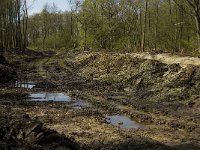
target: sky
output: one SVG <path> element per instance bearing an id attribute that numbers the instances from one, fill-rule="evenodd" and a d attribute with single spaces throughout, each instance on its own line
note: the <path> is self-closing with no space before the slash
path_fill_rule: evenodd
<path id="1" fill-rule="evenodd" d="M 28 15 L 33 15 L 33 14 L 41 12 L 44 7 L 45 4 L 48 3 L 52 6 L 54 2 L 58 8 L 58 10 L 67 11 L 65 10 L 70 10 L 69 1 L 70 0 L 27 0 L 27 4 L 29 9 L 28 13 L 30 14 Z"/>

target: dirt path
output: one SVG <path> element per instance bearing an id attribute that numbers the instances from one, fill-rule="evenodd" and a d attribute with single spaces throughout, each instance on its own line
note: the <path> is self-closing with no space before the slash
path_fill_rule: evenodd
<path id="1" fill-rule="evenodd" d="M 153 55 L 148 53 L 134 53 L 132 54 L 131 55 L 131 56 L 136 58 L 145 59 L 156 60 L 166 64 L 180 64 L 181 67 L 186 67 L 188 65 L 200 66 L 200 58 L 196 57 L 188 57 L 190 56 L 185 57 L 181 57 L 176 55 L 164 54 L 157 54 Z"/>

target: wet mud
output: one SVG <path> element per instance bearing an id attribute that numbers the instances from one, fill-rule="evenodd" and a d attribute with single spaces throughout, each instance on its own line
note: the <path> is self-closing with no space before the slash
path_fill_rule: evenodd
<path id="1" fill-rule="evenodd" d="M 199 67 L 190 65 L 183 68 L 178 64 L 165 64 L 155 60 L 149 60 L 132 57 L 132 54 L 100 53 L 86 52 L 82 53 L 78 52 L 65 52 L 61 51 L 44 58 L 28 58 L 14 61 L 30 62 L 18 72 L 18 76 L 25 80 L 18 81 L 10 86 L 2 86 L 0 90 L 0 105 L 2 125 L 2 131 L 7 126 L 19 132 L 16 128 L 6 122 L 15 119 L 13 124 L 17 126 L 16 119 L 19 123 L 23 116 L 27 116 L 31 122 L 35 120 L 41 122 L 40 131 L 31 130 L 30 139 L 22 138 L 14 138 L 20 145 L 16 145 L 11 139 L 11 142 L 2 135 L 1 145 L 10 147 L 27 148 L 27 146 L 44 149 L 52 144 L 54 149 L 153 149 L 186 149 L 200 149 L 200 97 L 199 88 L 200 80 Z M 57 137 L 52 137 L 53 140 L 47 139 L 37 142 L 41 131 L 45 135 L 41 137 L 47 137 L 55 133 Z M 44 145 L 49 140 L 50 145 Z M 30 126 L 25 124 L 24 127 Z M 56 140 L 58 136 L 60 140 Z M 12 134 L 6 131 L 7 134 Z"/>

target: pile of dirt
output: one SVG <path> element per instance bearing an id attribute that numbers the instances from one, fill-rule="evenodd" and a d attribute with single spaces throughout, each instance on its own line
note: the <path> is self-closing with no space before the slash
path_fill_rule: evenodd
<path id="1" fill-rule="evenodd" d="M 108 88 L 108 95 L 114 91 L 116 91 L 116 87 L 118 88 L 118 92 L 120 91 L 125 93 L 131 97 L 125 101 L 126 103 L 133 106 L 135 109 L 146 112 L 158 114 L 166 116 L 172 116 L 176 118 L 181 116 L 181 120 L 186 123 L 198 124 L 199 120 L 200 110 L 200 66 L 188 64 L 184 64 L 184 67 L 179 64 L 167 64 L 156 60 L 137 58 L 133 54 L 129 53 L 125 54 L 113 53 L 84 53 L 86 54 L 81 54 L 76 57 L 75 62 L 81 66 L 81 68 L 79 68 L 78 75 L 89 80 L 97 81 L 103 83 L 105 82 L 110 83 L 110 88 Z M 181 124 L 181 128 L 186 128 L 189 126 Z M 192 125 L 191 127 L 192 129 L 197 128 Z"/>
<path id="2" fill-rule="evenodd" d="M 32 119 L 27 115 L 21 115 L 23 116 L 17 115 L 12 116 L 6 115 L 8 116 L 2 116 L 1 114 L 0 123 L 0 149 L 3 150 L 14 149 L 18 149 L 23 150 L 21 149 L 41 150 L 50 149 L 48 150 L 61 149 L 68 149 L 66 150 L 74 149 L 78 149 L 79 147 L 73 140 L 69 138 L 64 135 L 61 135 L 57 132 L 44 127 L 42 122 L 41 122 L 37 119 Z"/>
<path id="3" fill-rule="evenodd" d="M 154 95 L 159 95 L 160 98 L 154 99 L 154 101 L 162 101 L 163 99 L 173 101 L 169 99 L 170 96 L 181 97 L 185 97 L 193 95 L 198 95 L 200 88 L 200 66 L 187 65 L 187 66 L 183 68 L 178 64 L 165 64 L 159 61 L 146 59 L 141 59 L 133 57 L 131 54 L 120 54 L 98 53 L 92 54 L 85 54 L 85 56 L 77 56 L 76 61 L 82 64 L 78 74 L 82 77 L 98 81 L 105 81 L 109 82 L 113 84 L 124 83 L 124 91 L 127 91 L 135 93 L 134 95 L 142 98 L 146 98 Z"/>

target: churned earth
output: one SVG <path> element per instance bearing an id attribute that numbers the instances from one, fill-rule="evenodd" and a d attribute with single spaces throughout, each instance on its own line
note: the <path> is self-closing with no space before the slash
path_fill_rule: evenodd
<path id="1" fill-rule="evenodd" d="M 171 56 L 166 54 L 152 55 L 145 53 L 140 54 L 128 53 L 99 52 L 53 51 L 39 52 L 29 51 L 23 55 L 15 54 L 10 54 L 6 57 L 12 58 L 9 64 L 16 70 L 18 77 L 11 83 L 2 85 L 0 89 L 1 130 L 3 130 L 5 134 L 0 135 L 0 144 L 5 149 L 35 148 L 46 149 L 50 147 L 54 149 L 158 149 L 193 149 L 200 149 L 200 75 L 199 58 Z M 121 120 L 117 121 L 115 119 L 120 117 L 127 121 Z M 67 101 L 62 101 L 63 96 Z M 15 126 L 23 126 L 21 129 Z M 113 120 L 117 122 L 112 123 Z"/>

